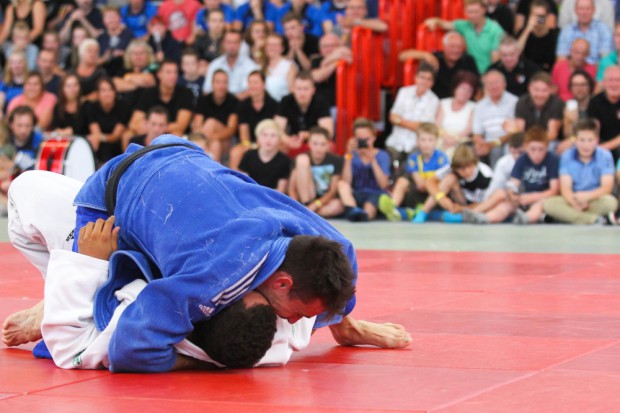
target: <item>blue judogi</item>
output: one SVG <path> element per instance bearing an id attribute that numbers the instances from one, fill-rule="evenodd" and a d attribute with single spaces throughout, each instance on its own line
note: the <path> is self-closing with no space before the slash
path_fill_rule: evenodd
<path id="1" fill-rule="evenodd" d="M 159 274 L 140 294 L 137 300 L 125 310 L 110 343 L 110 370 L 115 371 L 142 371 L 157 372 L 171 370 L 176 358 L 173 345 L 186 337 L 193 329 L 192 323 L 208 318 L 261 284 L 281 266 L 290 241 L 296 235 L 321 235 L 340 242 L 357 275 L 356 257 L 352 244 L 324 220 L 287 196 L 258 185 L 248 177 L 220 165 L 212 160 L 194 145 L 197 150 L 181 146 L 158 149 L 135 161 L 122 176 L 117 190 L 116 223 L 120 228 L 119 249 L 141 251 Z M 125 154 L 111 160 L 88 180 L 75 199 L 78 206 L 76 232 L 89 221 L 107 217 L 105 205 L 105 183 L 118 163 L 142 146 L 130 145 Z M 98 292 L 94 314 L 101 314 L 104 307 L 111 305 L 115 288 L 131 280 L 131 271 L 113 271 L 108 285 Z M 171 143 L 190 144 L 186 141 L 168 134 L 156 139 L 152 144 Z M 328 321 L 319 315 L 315 328 L 341 321 L 341 316 Z M 353 309 L 355 302 L 353 298 L 345 310 L 346 315 Z"/>

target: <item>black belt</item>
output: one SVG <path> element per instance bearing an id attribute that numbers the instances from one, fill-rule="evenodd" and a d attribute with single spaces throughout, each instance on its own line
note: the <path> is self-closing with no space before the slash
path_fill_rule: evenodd
<path id="1" fill-rule="evenodd" d="M 122 175 L 136 160 L 154 150 L 177 146 L 184 146 L 195 150 L 199 150 L 188 143 L 169 143 L 167 144 L 158 144 L 146 146 L 123 159 L 114 170 L 109 177 L 106 183 L 105 194 L 105 202 L 108 215 L 114 215 L 116 203 L 118 186 Z"/>

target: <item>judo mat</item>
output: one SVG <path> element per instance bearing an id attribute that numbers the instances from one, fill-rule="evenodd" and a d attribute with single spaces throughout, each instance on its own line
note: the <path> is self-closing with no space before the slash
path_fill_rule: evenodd
<path id="1" fill-rule="evenodd" d="M 362 320 L 402 323 L 413 335 L 412 345 L 402 350 L 338 347 L 327 328 L 316 332 L 308 349 L 295 354 L 286 367 L 210 372 L 180 372 L 160 374 L 113 374 L 107 371 L 67 371 L 56 368 L 52 361 L 32 358 L 32 344 L 9 349 L 0 344 L 0 412 L 75 412 L 106 413 L 140 409 L 145 412 L 459 412 L 612 412 L 620 410 L 620 256 L 607 254 L 516 253 L 503 252 L 436 252 L 359 250 L 358 304 L 352 315 Z M 0 318 L 37 303 L 42 297 L 43 283 L 37 271 L 7 243 L 0 243 Z"/>

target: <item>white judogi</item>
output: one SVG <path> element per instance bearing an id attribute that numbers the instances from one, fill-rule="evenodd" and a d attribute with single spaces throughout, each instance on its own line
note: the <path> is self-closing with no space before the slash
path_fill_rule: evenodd
<path id="1" fill-rule="evenodd" d="M 95 369 L 108 367 L 108 345 L 119 318 L 126 307 L 134 301 L 146 284 L 144 280 L 137 280 L 116 291 L 115 296 L 120 302 L 109 324 L 103 332 L 96 329 L 93 316 L 93 301 L 96 290 L 108 279 L 108 262 L 72 252 L 73 238 L 71 234 L 75 224 L 75 207 L 71 204 L 82 183 L 71 178 L 45 171 L 31 171 L 23 174 L 12 183 L 9 192 L 9 237 L 14 246 L 36 267 L 40 270 L 45 280 L 44 316 L 42 326 L 43 337 L 57 366 L 66 369 Z M 277 328 L 272 347 L 256 366 L 280 366 L 287 363 L 293 351 L 301 350 L 308 345 L 315 320 L 305 318 L 292 325 L 283 319 L 278 319 Z M 178 353 L 216 364 L 203 350 L 187 340 L 183 340 L 175 346 Z"/>

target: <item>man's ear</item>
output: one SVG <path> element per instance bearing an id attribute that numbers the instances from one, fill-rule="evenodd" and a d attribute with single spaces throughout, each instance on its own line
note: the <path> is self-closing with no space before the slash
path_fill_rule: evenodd
<path id="1" fill-rule="evenodd" d="M 293 280 L 291 275 L 286 272 L 282 271 L 277 271 L 270 277 L 269 282 L 270 288 L 274 291 L 279 291 L 288 292 L 292 289 L 293 285 Z"/>

